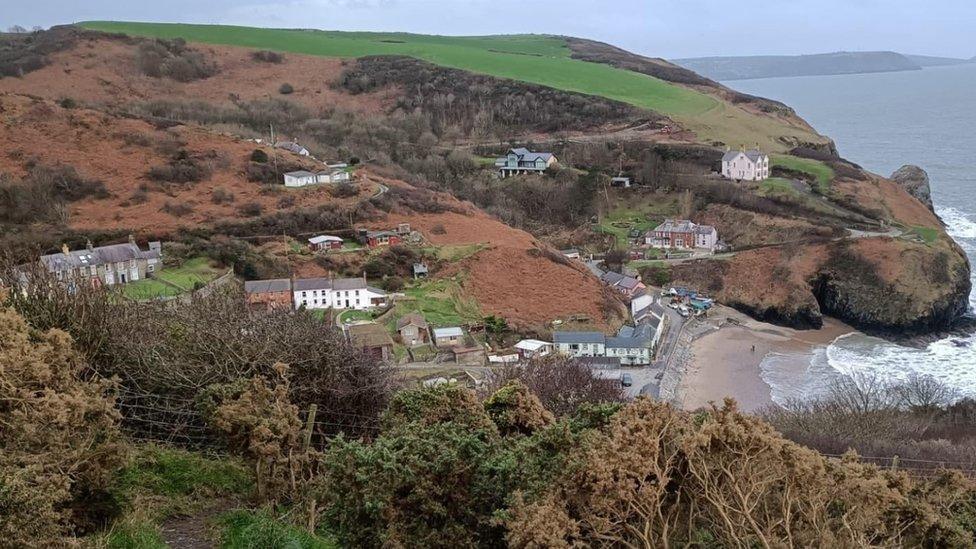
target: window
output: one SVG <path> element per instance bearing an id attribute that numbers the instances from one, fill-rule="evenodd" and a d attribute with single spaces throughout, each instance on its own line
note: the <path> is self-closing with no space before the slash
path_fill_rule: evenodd
<path id="1" fill-rule="evenodd" d="M 155 269 L 155 265 L 154 264 L 151 264 L 147 265 L 147 272 L 153 273 Z M 96 267 L 92 266 L 91 270 L 93 275 L 96 274 Z"/>

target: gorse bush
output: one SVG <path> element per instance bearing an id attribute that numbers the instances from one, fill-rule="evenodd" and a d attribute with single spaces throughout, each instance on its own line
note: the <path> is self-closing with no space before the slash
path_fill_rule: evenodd
<path id="1" fill-rule="evenodd" d="M 178 38 L 173 40 L 156 40 L 143 42 L 138 49 L 136 60 L 140 69 L 145 75 L 158 78 L 165 77 L 181 82 L 189 82 L 210 77 L 218 72 L 218 67 L 202 53 L 188 47 L 183 39 Z"/>
<path id="2" fill-rule="evenodd" d="M 118 428 L 119 416 L 110 393 L 114 383 L 83 375 L 87 369 L 83 359 L 72 347 L 71 337 L 59 330 L 37 331 L 27 325 L 23 318 L 10 309 L 0 310 L 0 538 L 5 546 L 63 545 L 72 535 L 89 532 L 104 525 L 113 510 L 113 505 L 105 505 L 107 484 L 111 474 L 122 462 L 124 455 Z"/>

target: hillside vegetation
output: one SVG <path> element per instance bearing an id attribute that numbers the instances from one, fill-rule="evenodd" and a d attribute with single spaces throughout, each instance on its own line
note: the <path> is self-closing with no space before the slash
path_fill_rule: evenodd
<path id="1" fill-rule="evenodd" d="M 182 38 L 191 42 L 231 45 L 321 56 L 350 58 L 378 55 L 403 55 L 425 60 L 442 66 L 543 85 L 561 90 L 605 97 L 669 116 L 685 128 L 695 132 L 702 139 L 735 145 L 760 143 L 776 150 L 785 150 L 802 143 L 822 144 L 827 141 L 806 126 L 795 121 L 745 110 L 720 98 L 695 88 L 672 83 L 650 75 L 614 67 L 609 64 L 589 62 L 576 59 L 565 38 L 540 35 L 469 37 L 453 37 L 392 33 L 353 32 L 271 29 L 227 26 L 93 21 L 79 24 L 84 28 L 109 32 L 168 39 Z"/>

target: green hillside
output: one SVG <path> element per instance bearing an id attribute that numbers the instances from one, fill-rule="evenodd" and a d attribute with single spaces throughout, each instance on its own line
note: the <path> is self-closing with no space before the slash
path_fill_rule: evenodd
<path id="1" fill-rule="evenodd" d="M 469 37 L 432 36 L 400 33 L 350 32 L 274 29 L 230 26 L 94 21 L 78 24 L 92 30 L 168 39 L 180 37 L 192 42 L 238 46 L 329 57 L 353 58 L 371 55 L 405 55 L 425 60 L 442 66 L 542 85 L 562 90 L 606 97 L 670 116 L 682 126 L 695 132 L 702 140 L 717 141 L 731 145 L 758 144 L 771 150 L 785 151 L 786 147 L 780 138 L 786 137 L 793 141 L 820 142 L 821 137 L 804 128 L 798 128 L 771 117 L 753 114 L 713 96 L 642 74 L 601 64 L 572 59 L 570 50 L 563 38 L 540 35 L 520 35 Z"/>
<path id="2" fill-rule="evenodd" d="M 439 65 L 544 85 L 563 90 L 607 97 L 666 114 L 695 115 L 716 107 L 718 102 L 707 95 L 651 77 L 601 64 L 570 59 L 570 52 L 562 38 L 537 35 L 474 37 L 431 36 L 400 33 L 343 32 L 309 30 L 286 30 L 227 26 L 110 22 L 87 22 L 80 25 L 89 29 L 163 38 L 181 37 L 191 42 L 232 45 L 332 57 L 359 57 L 371 55 L 404 55 L 423 59 Z"/>

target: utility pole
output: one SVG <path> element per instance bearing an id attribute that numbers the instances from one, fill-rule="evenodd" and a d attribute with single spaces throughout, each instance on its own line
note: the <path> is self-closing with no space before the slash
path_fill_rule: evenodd
<path id="1" fill-rule="evenodd" d="M 277 178 L 281 176 L 278 169 L 276 148 L 276 141 L 273 123 L 269 124 L 270 129 L 271 141 L 273 160 L 273 167 Z"/>

